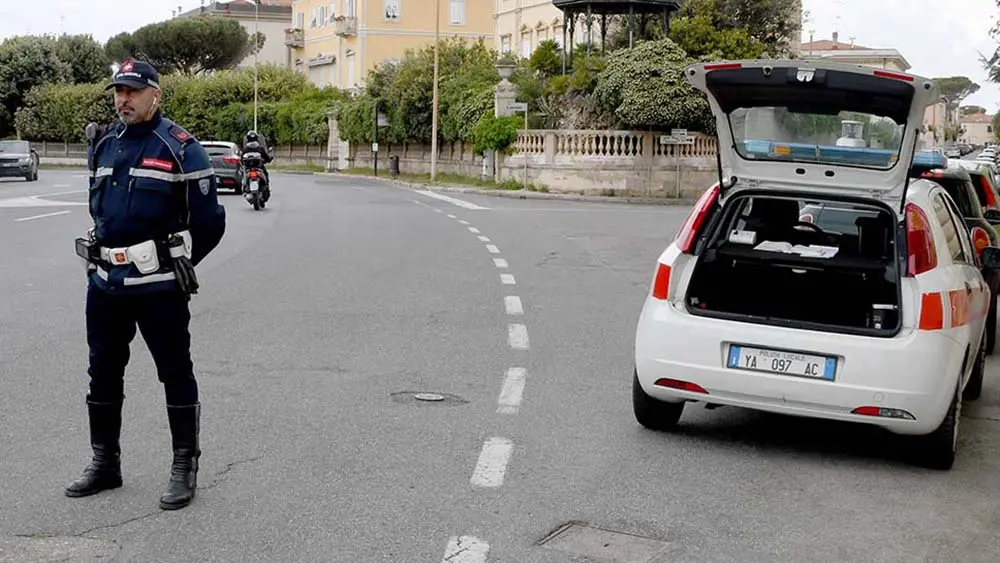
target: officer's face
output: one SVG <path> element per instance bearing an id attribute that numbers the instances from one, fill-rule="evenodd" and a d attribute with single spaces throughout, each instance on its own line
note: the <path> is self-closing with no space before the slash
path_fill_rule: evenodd
<path id="1" fill-rule="evenodd" d="M 155 102 L 160 94 L 158 90 L 151 87 L 136 89 L 120 85 L 115 87 L 115 108 L 121 120 L 126 124 L 130 125 L 148 120 L 155 112 Z"/>

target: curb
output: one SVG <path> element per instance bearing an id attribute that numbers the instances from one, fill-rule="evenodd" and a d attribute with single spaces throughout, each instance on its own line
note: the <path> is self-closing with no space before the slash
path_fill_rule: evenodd
<path id="1" fill-rule="evenodd" d="M 512 190 L 481 188 L 464 186 L 436 186 L 387 178 L 323 172 L 314 174 L 322 176 L 345 178 L 358 177 L 412 189 L 419 189 L 442 193 L 462 193 L 512 199 L 523 199 L 550 200 L 641 205 L 680 206 L 694 205 L 696 198 L 659 198 L 620 196 L 595 196 L 589 195 L 539 192 L 522 189 L 518 190 Z"/>

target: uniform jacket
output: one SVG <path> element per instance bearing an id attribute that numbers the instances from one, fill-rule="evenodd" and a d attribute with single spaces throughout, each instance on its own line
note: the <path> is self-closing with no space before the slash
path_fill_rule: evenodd
<path id="1" fill-rule="evenodd" d="M 192 263 L 196 265 L 218 245 L 224 233 L 226 221 L 225 209 L 218 202 L 214 172 L 209 156 L 197 140 L 182 128 L 158 112 L 150 121 L 130 126 L 120 123 L 110 127 L 88 152 L 88 163 L 90 170 L 89 210 L 94 221 L 95 237 L 101 246 L 113 248 L 129 246 L 149 240 L 165 241 L 170 234 L 189 229 L 192 241 Z M 162 257 L 160 271 L 143 276 L 134 265 L 114 266 L 102 262 L 89 280 L 102 289 L 116 293 L 133 293 L 174 290 L 178 287 L 168 257 Z"/>

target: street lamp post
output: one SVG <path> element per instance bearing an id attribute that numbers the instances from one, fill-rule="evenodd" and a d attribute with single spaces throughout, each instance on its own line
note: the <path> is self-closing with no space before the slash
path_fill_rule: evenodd
<path id="1" fill-rule="evenodd" d="M 254 131 L 258 131 L 258 50 L 259 52 L 258 40 L 259 6 L 260 0 L 248 0 L 254 4 L 255 8 L 254 37 L 253 35 L 254 63 Z"/>
<path id="2" fill-rule="evenodd" d="M 435 6 L 434 14 L 435 22 L 434 45 L 433 80 L 432 110 L 431 169 L 430 173 L 432 184 L 436 179 L 438 154 L 438 133 L 439 85 L 439 57 L 440 13 L 440 0 L 434 0 Z"/>

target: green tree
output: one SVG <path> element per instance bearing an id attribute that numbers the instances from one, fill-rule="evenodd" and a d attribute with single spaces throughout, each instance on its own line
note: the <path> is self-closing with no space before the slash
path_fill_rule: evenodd
<path id="1" fill-rule="evenodd" d="M 744 30 L 749 38 L 763 45 L 766 51 L 773 56 L 786 54 L 789 49 L 789 41 L 800 34 L 801 24 L 797 16 L 801 0 L 688 0 L 678 15 L 692 17 L 701 16 L 710 18 L 713 27 L 722 31 L 736 29 Z"/>
<path id="2" fill-rule="evenodd" d="M 613 113 L 621 126 L 629 128 L 656 129 L 685 128 L 697 131 L 714 132 L 714 123 L 706 97 L 692 87 L 683 75 L 683 70 L 692 60 L 671 39 L 643 42 L 633 48 L 617 51 L 609 57 L 607 67 L 600 75 L 594 94 L 595 100 L 607 110 Z"/>
<path id="3" fill-rule="evenodd" d="M 960 111 L 962 115 L 984 114 L 987 113 L 986 108 L 979 106 L 973 105 L 960 106 Z"/>
<path id="4" fill-rule="evenodd" d="M 938 87 L 941 100 L 945 102 L 948 111 L 948 115 L 959 106 L 962 100 L 975 93 L 980 89 L 979 85 L 971 81 L 968 77 L 962 76 L 955 76 L 951 77 L 934 78 L 933 80 Z"/>
<path id="5" fill-rule="evenodd" d="M 147 61 L 163 73 L 179 72 L 188 76 L 208 71 L 234 68 L 252 53 L 253 45 L 250 37 L 240 23 L 231 19 L 214 16 L 198 16 L 190 18 L 177 18 L 143 26 L 131 34 L 120 34 L 108 40 L 106 51 L 119 60 L 131 56 Z"/>
<path id="6" fill-rule="evenodd" d="M 111 60 L 107 56 L 102 45 L 93 39 L 92 35 L 68 35 L 64 34 L 56 39 L 56 54 L 64 62 L 69 64 L 72 70 L 72 82 L 80 84 L 87 84 L 109 79 L 111 72 L 110 68 Z"/>
<path id="7" fill-rule="evenodd" d="M 15 119 L 17 127 L 24 138 L 36 141 L 65 142 L 82 142 L 84 138 L 84 128 L 88 122 L 109 123 L 116 119 L 110 94 L 104 90 L 104 83 L 86 84 L 53 83 L 39 86 L 30 90 L 26 96 L 24 106 L 17 111 Z"/>
<path id="8" fill-rule="evenodd" d="M 47 37 L 20 36 L 9 38 L 0 43 L 0 119 L 0 138 L 7 136 L 14 132 L 14 118 L 17 111 L 23 104 L 26 95 L 33 87 L 45 84 L 69 82 L 73 79 L 73 67 L 59 58 L 56 42 Z"/>
<path id="9" fill-rule="evenodd" d="M 679 18 L 672 23 L 669 37 L 692 58 L 728 59 L 758 59 L 766 49 L 765 44 L 751 36 L 746 29 L 737 27 L 717 29 L 709 15 L 697 15 Z"/>

